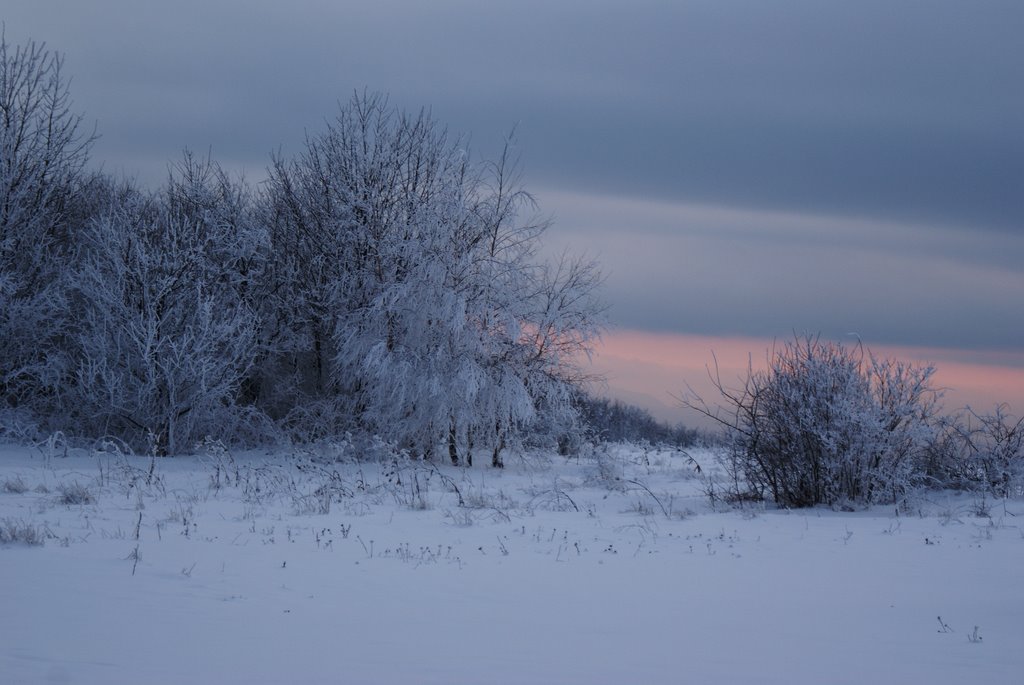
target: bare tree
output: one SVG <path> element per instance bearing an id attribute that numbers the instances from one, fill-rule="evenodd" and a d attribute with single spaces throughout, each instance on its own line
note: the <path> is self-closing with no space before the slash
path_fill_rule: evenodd
<path id="1" fill-rule="evenodd" d="M 9 46 L 4 35 L 0 34 L 0 398 L 11 405 L 36 400 L 55 392 L 63 376 L 54 360 L 53 347 L 59 339 L 65 307 L 62 275 L 77 238 L 72 234 L 83 210 L 81 191 L 88 180 L 83 171 L 95 135 L 82 129 L 82 117 L 73 112 L 61 56 L 32 41 L 23 46 Z"/>

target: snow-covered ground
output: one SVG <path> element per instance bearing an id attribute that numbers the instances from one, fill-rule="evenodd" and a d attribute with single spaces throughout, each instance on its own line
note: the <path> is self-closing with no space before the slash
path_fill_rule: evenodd
<path id="1" fill-rule="evenodd" d="M 854 512 L 712 508 L 683 454 L 619 447 L 591 458 L 513 457 L 507 469 L 435 467 L 425 463 L 333 461 L 334 454 L 211 454 L 153 461 L 143 456 L 0 446 L 0 539 L 16 540 L 0 546 L 0 683 L 866 683 L 1024 683 L 1024 502 L 979 502 L 973 495 L 925 495 L 909 514 L 886 508 Z M 708 471 L 712 454 L 693 453 Z"/>

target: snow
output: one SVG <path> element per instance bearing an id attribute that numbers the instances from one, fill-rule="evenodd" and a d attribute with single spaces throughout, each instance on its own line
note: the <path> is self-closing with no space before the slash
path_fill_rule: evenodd
<path id="1" fill-rule="evenodd" d="M 713 509 L 684 454 L 619 445 L 580 460 L 551 456 L 510 459 L 508 469 L 446 467 L 416 462 L 338 462 L 308 453 L 210 455 L 156 460 L 113 453 L 0 446 L 0 525 L 31 526 L 46 537 L 44 545 L 0 545 L 0 682 L 5 683 L 735 683 L 908 683 L 1017 682 L 1024 671 L 1024 501 L 981 502 L 970 494 L 924 493 L 907 513 L 881 508 L 846 513 L 820 509 L 786 511 L 763 506 Z M 62 487 L 78 483 L 94 500 L 83 504 L 62 504 Z M 715 461 L 708 451 L 693 454 L 708 472 Z M 977 625 L 980 642 L 967 639 Z"/>

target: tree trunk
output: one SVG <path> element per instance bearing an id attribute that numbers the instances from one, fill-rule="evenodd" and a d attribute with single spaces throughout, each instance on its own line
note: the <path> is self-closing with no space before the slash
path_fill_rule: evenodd
<path id="1" fill-rule="evenodd" d="M 492 468 L 503 468 L 504 466 L 501 453 L 505 445 L 504 436 L 501 427 L 500 421 L 498 421 L 495 428 L 496 434 L 496 439 L 492 457 Z"/>
<path id="2" fill-rule="evenodd" d="M 459 466 L 459 458 L 457 446 L 457 434 L 454 420 L 450 425 L 448 437 L 448 449 L 450 460 L 454 466 Z"/>

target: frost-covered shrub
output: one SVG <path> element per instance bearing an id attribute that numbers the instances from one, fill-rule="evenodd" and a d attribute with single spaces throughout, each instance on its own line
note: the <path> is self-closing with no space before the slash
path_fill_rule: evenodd
<path id="1" fill-rule="evenodd" d="M 64 505 L 81 505 L 95 503 L 95 498 L 88 488 L 75 481 L 70 484 L 62 484 L 58 486 L 59 495 L 58 502 Z"/>
<path id="2" fill-rule="evenodd" d="M 46 538 L 53 536 L 46 528 L 28 523 L 24 521 L 10 518 L 0 519 L 0 545 L 17 544 L 22 544 L 30 546 L 42 546 Z"/>
<path id="3" fill-rule="evenodd" d="M 42 431 L 39 426 L 38 418 L 26 407 L 5 407 L 0 404 L 0 442 L 11 442 L 24 444 L 40 440 L 42 436 Z"/>
<path id="4" fill-rule="evenodd" d="M 7 493 L 20 494 L 27 492 L 29 489 L 21 477 L 16 475 L 12 478 L 7 478 L 0 486 L 0 491 Z"/>
<path id="5" fill-rule="evenodd" d="M 1020 495 L 1024 486 L 1024 417 L 1016 419 L 1008 415 L 1006 405 L 998 405 L 991 414 L 979 414 L 968 408 L 963 414 L 949 421 L 944 432 L 933 468 L 935 476 L 942 486 L 983 491 L 998 497 Z"/>
<path id="6" fill-rule="evenodd" d="M 781 505 L 799 507 L 823 504 L 895 502 L 923 479 L 923 460 L 935 434 L 934 419 L 939 395 L 929 383 L 935 369 L 876 358 L 859 347 L 850 348 L 809 336 L 791 341 L 770 353 L 767 370 L 749 372 L 742 388 L 734 391 L 717 382 L 727 412 L 709 409 L 706 404 L 691 405 L 724 424 L 728 440 L 725 456 L 727 471 L 735 475 L 735 497 L 769 497 Z"/>

